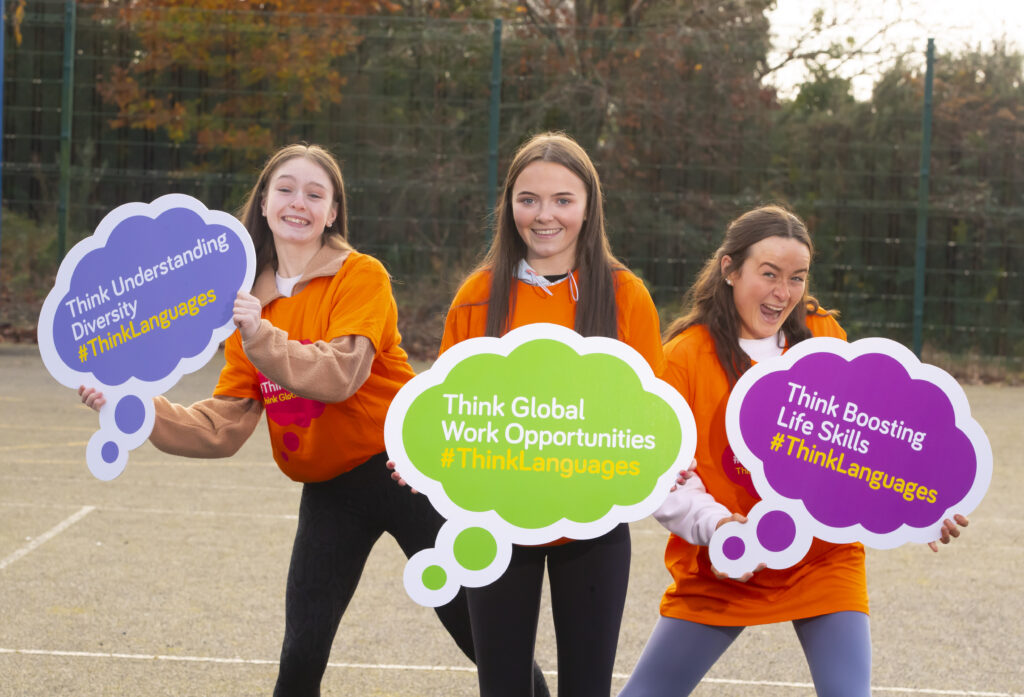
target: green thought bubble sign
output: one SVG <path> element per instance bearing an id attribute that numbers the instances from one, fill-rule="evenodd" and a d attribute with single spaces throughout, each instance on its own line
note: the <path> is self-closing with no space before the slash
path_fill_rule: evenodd
<path id="1" fill-rule="evenodd" d="M 507 568 L 513 544 L 538 545 L 562 538 L 589 539 L 602 535 L 620 523 L 638 520 L 654 512 L 669 492 L 678 470 L 687 467 L 696 449 L 696 428 L 690 408 L 672 387 L 657 378 L 642 356 L 623 342 L 601 337 L 584 337 L 562 326 L 532 323 L 500 338 L 478 338 L 461 342 L 442 355 L 431 369 L 415 377 L 395 396 L 385 422 L 386 450 L 410 485 L 423 493 L 447 520 L 433 547 L 411 557 L 403 574 L 408 594 L 421 605 L 438 606 L 452 599 L 460 586 L 478 587 L 495 581 Z"/>

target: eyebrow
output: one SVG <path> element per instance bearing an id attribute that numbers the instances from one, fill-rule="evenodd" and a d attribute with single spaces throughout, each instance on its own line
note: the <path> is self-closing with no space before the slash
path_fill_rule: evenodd
<path id="1" fill-rule="evenodd" d="M 565 191 L 567 192 L 559 192 L 551 195 L 553 196 L 558 197 L 576 196 L 577 194 L 573 192 Z M 528 191 L 520 191 L 516 193 L 516 196 L 528 195 L 533 196 L 540 196 L 534 192 Z"/>
<path id="2" fill-rule="evenodd" d="M 761 266 L 767 266 L 776 271 L 782 272 L 782 268 L 775 264 L 767 261 L 761 262 Z M 794 273 L 798 273 L 807 272 L 809 267 L 803 267 L 795 270 L 794 269 Z"/>
<path id="3" fill-rule="evenodd" d="M 276 182 L 285 179 L 295 181 L 295 176 L 288 174 L 280 174 L 272 181 Z M 315 181 L 311 181 L 306 184 L 311 185 L 325 190 L 328 188 L 322 184 Z"/>

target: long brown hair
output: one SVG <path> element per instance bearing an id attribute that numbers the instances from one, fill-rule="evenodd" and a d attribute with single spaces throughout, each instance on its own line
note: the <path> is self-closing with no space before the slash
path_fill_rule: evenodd
<path id="1" fill-rule="evenodd" d="M 267 187 L 275 171 L 286 162 L 297 157 L 302 157 L 320 166 L 328 176 L 333 188 L 333 201 L 338 211 L 332 224 L 323 231 L 322 242 L 342 249 L 351 248 L 347 240 L 347 211 L 344 184 L 340 168 L 334 156 L 326 149 L 317 145 L 293 144 L 281 148 L 268 158 L 256 182 L 240 210 L 238 216 L 252 237 L 256 253 L 256 270 L 257 276 L 268 264 L 276 271 L 278 264 L 272 232 L 261 208 L 267 192 Z"/>
<path id="2" fill-rule="evenodd" d="M 740 319 L 733 297 L 733 288 L 725 282 L 727 276 L 742 267 L 752 246 L 763 239 L 775 236 L 794 239 L 806 246 L 813 258 L 814 248 L 805 224 L 799 217 L 781 206 L 771 205 L 753 209 L 729 223 L 722 244 L 705 264 L 697 279 L 685 296 L 685 313 L 668 327 L 663 338 L 667 341 L 691 326 L 701 324 L 707 327 L 714 341 L 718 358 L 732 385 L 751 365 L 750 357 L 739 347 Z M 804 285 L 804 295 L 781 325 L 789 347 L 812 336 L 806 325 L 807 313 L 824 313 L 816 299 L 809 295 L 809 282 Z M 728 255 L 730 261 L 723 272 L 723 260 Z"/>
<path id="3" fill-rule="evenodd" d="M 518 177 L 527 166 L 538 161 L 550 162 L 562 165 L 582 180 L 586 189 L 587 201 L 585 217 L 577 241 L 574 269 L 578 272 L 579 298 L 575 315 L 575 331 L 585 336 L 605 336 L 618 339 L 618 329 L 614 271 L 625 267 L 612 254 L 605 230 L 602 191 L 598 174 L 590 158 L 578 143 L 563 133 L 549 132 L 534 136 L 520 147 L 508 169 L 501 197 L 495 210 L 496 232 L 489 249 L 476 271 L 489 270 L 492 275 L 486 327 L 486 336 L 500 336 L 508 331 L 515 306 L 516 267 L 527 254 L 527 247 L 517 231 L 513 211 L 513 188 Z"/>

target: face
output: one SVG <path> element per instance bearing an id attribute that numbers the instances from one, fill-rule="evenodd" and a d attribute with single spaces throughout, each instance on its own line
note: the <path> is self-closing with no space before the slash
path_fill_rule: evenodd
<path id="1" fill-rule="evenodd" d="M 740 319 L 740 338 L 759 339 L 775 335 L 798 302 L 803 298 L 810 261 L 810 249 L 796 239 L 776 236 L 763 239 L 751 246 L 747 257 L 741 267 L 727 276 L 733 287 L 733 297 Z M 731 259 L 726 255 L 722 262 L 723 274 Z"/>
<path id="2" fill-rule="evenodd" d="M 326 171 L 316 163 L 303 157 L 294 157 L 280 165 L 270 176 L 261 209 L 273 234 L 275 245 L 293 245 L 319 244 L 324 228 L 332 224 L 337 214 L 333 185 Z"/>
<path id="3" fill-rule="evenodd" d="M 536 160 L 522 170 L 513 185 L 512 200 L 513 214 L 517 230 L 527 248 L 526 262 L 541 275 L 552 275 L 570 272 L 575 264 L 577 240 L 585 217 L 587 202 L 586 186 L 580 178 L 562 164 Z"/>

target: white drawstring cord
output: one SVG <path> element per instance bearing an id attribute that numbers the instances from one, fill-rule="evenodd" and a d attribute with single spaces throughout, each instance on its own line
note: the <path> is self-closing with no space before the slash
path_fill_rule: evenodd
<path id="1" fill-rule="evenodd" d="M 516 277 L 532 286 L 540 288 L 551 297 L 555 294 L 548 287 L 561 283 L 563 279 L 553 282 L 549 280 L 544 276 L 538 273 L 523 258 L 516 267 Z M 579 301 L 579 288 L 575 276 L 571 272 L 566 275 L 568 280 L 570 295 L 574 303 Z"/>
<path id="2" fill-rule="evenodd" d="M 524 271 L 530 275 L 530 284 L 540 288 L 550 296 L 554 296 L 552 292 L 547 286 L 551 283 L 538 274 L 531 268 L 527 266 Z"/>

